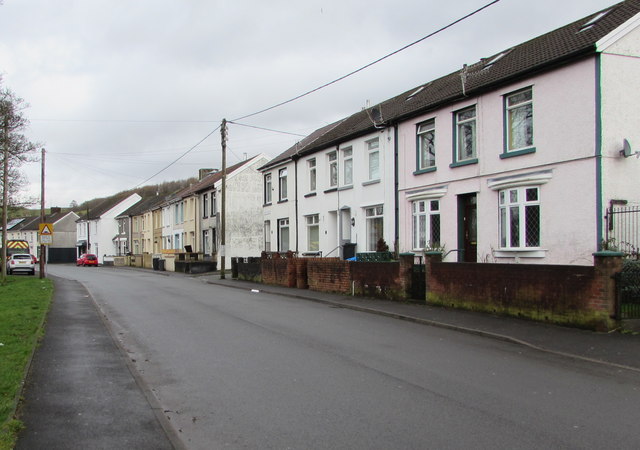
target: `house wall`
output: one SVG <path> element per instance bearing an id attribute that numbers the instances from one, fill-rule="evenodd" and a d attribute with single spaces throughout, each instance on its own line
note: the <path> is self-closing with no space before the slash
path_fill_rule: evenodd
<path id="1" fill-rule="evenodd" d="M 319 246 L 323 256 L 339 257 L 342 253 L 340 247 L 345 241 L 356 244 L 356 252 L 365 252 L 375 248 L 375 241 L 368 247 L 366 208 L 381 205 L 383 209 L 383 237 L 392 251 L 394 243 L 394 136 L 392 127 L 371 134 L 344 142 L 337 147 L 332 147 L 302 158 L 298 162 L 298 205 L 299 235 L 298 248 L 300 252 L 309 252 L 309 235 L 306 216 L 319 214 L 320 232 Z M 379 143 L 379 179 L 369 180 L 369 166 L 367 142 L 377 138 Z M 338 184 L 337 189 L 331 189 L 328 154 L 337 150 Z M 343 151 L 348 148 L 352 149 L 353 180 L 351 184 L 345 184 Z M 310 192 L 308 161 L 315 158 L 316 162 L 316 172 L 317 186 L 315 192 Z"/>
<path id="2" fill-rule="evenodd" d="M 619 154 L 625 138 L 631 143 L 632 152 L 640 151 L 640 105 L 637 94 L 640 90 L 640 30 L 634 30 L 612 45 L 603 49 L 600 71 L 601 77 L 602 156 L 603 208 L 607 207 L 612 199 L 626 200 L 630 203 L 640 204 L 640 191 L 638 187 L 638 175 L 640 171 L 640 159 L 635 157 L 625 158 Z"/>
<path id="3" fill-rule="evenodd" d="M 100 264 L 104 263 L 104 256 L 107 255 L 111 256 L 116 254 L 116 249 L 112 239 L 118 232 L 118 226 L 116 217 L 142 199 L 138 194 L 133 194 L 128 197 L 106 212 L 102 214 L 99 220 L 95 222 L 96 228 L 94 232 L 93 225 L 91 229 L 91 252 L 97 255 Z"/>
<path id="4" fill-rule="evenodd" d="M 226 245 L 225 252 L 227 258 L 235 257 L 258 256 L 263 249 L 264 234 L 262 209 L 263 199 L 263 180 L 262 175 L 257 169 L 268 161 L 265 157 L 260 157 L 247 166 L 236 170 L 227 178 L 226 195 L 226 202 L 227 208 L 225 236 Z M 220 254 L 217 260 L 220 264 Z"/>
<path id="5" fill-rule="evenodd" d="M 264 182 L 264 175 L 271 174 L 272 178 L 272 198 L 271 203 L 264 205 L 263 212 L 263 228 L 266 221 L 270 222 L 270 251 L 298 251 L 298 241 L 296 221 L 295 202 L 295 165 L 292 161 L 285 163 L 263 171 L 263 184 Z M 289 219 L 289 248 L 278 248 L 278 221 L 282 219 Z M 279 172 L 282 168 L 287 168 L 287 201 L 279 201 L 279 180 L 278 176 Z M 264 237 L 264 230 L 262 234 Z"/>
<path id="6" fill-rule="evenodd" d="M 496 262 L 518 262 L 556 264 L 589 264 L 592 252 L 597 249 L 595 134 L 596 95 L 587 95 L 595 90 L 595 59 L 591 58 L 502 87 L 497 90 L 447 106 L 399 124 L 399 177 L 400 251 L 420 251 L 413 248 L 411 200 L 423 198 L 440 200 L 441 243 L 445 245 L 445 252 L 458 249 L 458 195 L 470 193 L 477 194 L 477 261 Z M 500 251 L 499 226 L 499 190 L 508 182 L 508 177 L 513 177 L 511 185 L 533 184 L 540 187 L 541 229 L 541 251 L 508 252 Z M 533 131 L 535 152 L 501 159 L 504 150 L 504 96 L 530 85 L 533 90 Z M 453 168 L 454 111 L 476 104 L 477 163 Z M 436 169 L 430 172 L 416 174 L 416 125 L 433 117 L 436 125 Z M 458 252 L 453 251 L 447 257 L 447 261 L 456 261 Z M 579 196 L 567 196 L 568 192 L 580 192 Z"/>

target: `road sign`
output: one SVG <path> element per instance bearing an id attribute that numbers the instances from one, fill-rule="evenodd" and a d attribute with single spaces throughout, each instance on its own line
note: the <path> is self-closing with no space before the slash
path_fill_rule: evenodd
<path id="1" fill-rule="evenodd" d="M 39 226 L 39 234 L 42 235 L 52 235 L 53 233 L 53 224 L 49 223 L 40 223 Z"/>
<path id="2" fill-rule="evenodd" d="M 48 245 L 52 244 L 53 238 L 54 237 L 50 234 L 41 234 L 40 237 L 40 244 L 43 245 Z"/>

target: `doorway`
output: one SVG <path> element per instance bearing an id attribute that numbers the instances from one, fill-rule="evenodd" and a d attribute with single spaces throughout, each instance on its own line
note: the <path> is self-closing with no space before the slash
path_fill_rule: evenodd
<path id="1" fill-rule="evenodd" d="M 477 193 L 458 195 L 458 248 L 460 249 L 458 257 L 458 262 L 477 262 Z"/>

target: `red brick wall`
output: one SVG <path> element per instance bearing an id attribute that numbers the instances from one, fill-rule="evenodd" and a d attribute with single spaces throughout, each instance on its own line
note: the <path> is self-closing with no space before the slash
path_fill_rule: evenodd
<path id="1" fill-rule="evenodd" d="M 308 260 L 307 265 L 307 276 L 309 289 L 317 291 L 349 294 L 351 291 L 351 268 L 354 263 L 349 262 L 336 258 L 313 258 Z"/>
<path id="2" fill-rule="evenodd" d="M 261 263 L 262 279 L 263 283 L 288 287 L 296 287 L 296 275 L 295 266 L 293 263 L 294 259 L 277 258 L 279 259 L 262 259 Z"/>
<path id="3" fill-rule="evenodd" d="M 454 263 L 441 263 L 438 257 L 426 257 L 427 302 L 525 317 L 534 319 L 601 329 L 611 326 L 610 318 L 615 312 L 615 287 L 612 275 L 622 265 L 611 258 L 596 258 L 594 266 L 568 266 L 546 265 Z"/>

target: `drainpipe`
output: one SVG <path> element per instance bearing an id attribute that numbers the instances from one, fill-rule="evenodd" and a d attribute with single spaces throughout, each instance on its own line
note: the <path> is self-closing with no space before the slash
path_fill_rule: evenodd
<path id="1" fill-rule="evenodd" d="M 298 253 L 299 239 L 298 211 L 298 157 L 292 157 L 294 164 L 294 190 L 295 212 L 295 252 Z"/>
<path id="2" fill-rule="evenodd" d="M 596 212 L 597 236 L 596 249 L 601 251 L 603 239 L 603 218 L 604 214 L 603 207 L 602 168 L 602 112 L 601 69 L 601 55 L 597 52 L 595 64 L 595 98 L 596 102 L 595 119 L 595 146 L 596 196 Z"/>
<path id="3" fill-rule="evenodd" d="M 395 249 L 399 254 L 399 184 L 399 170 L 398 166 L 399 156 L 398 128 L 398 124 L 396 122 L 393 126 L 394 134 L 394 233 Z"/>

